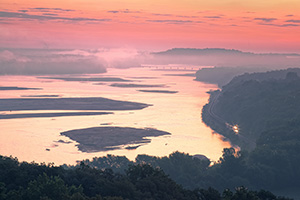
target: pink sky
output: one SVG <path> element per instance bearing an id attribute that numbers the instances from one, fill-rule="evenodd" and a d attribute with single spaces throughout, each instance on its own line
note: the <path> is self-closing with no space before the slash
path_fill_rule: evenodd
<path id="1" fill-rule="evenodd" d="M 129 0 L 125 1 L 115 0 L 53 0 L 49 1 L 31 0 L 0 0 L 0 47 L 31 48 L 129 48 L 141 50 L 151 50 L 158 51 L 176 47 L 195 48 L 201 48 L 214 47 L 235 49 L 258 52 L 293 52 L 300 53 L 300 0 L 266 0 L 262 1 L 254 0 L 212 0 L 208 1 L 200 0 Z"/>

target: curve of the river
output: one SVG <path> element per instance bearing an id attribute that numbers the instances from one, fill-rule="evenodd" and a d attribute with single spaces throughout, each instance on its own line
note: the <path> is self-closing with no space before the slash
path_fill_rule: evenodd
<path id="1" fill-rule="evenodd" d="M 77 116 L 47 117 L 43 118 L 1 119 L 0 150 L 1 155 L 17 157 L 20 161 L 51 162 L 58 164 L 73 164 L 78 160 L 109 154 L 118 155 L 124 155 L 133 160 L 139 154 L 145 154 L 159 156 L 164 156 L 176 151 L 185 152 L 191 154 L 202 154 L 213 160 L 218 160 L 222 153 L 223 148 L 230 147 L 229 142 L 223 141 L 221 136 L 215 133 L 201 121 L 201 109 L 208 101 L 209 96 L 206 92 L 211 89 L 217 89 L 216 85 L 193 81 L 194 77 L 184 76 L 169 76 L 165 74 L 181 74 L 186 72 L 170 71 L 157 71 L 145 68 L 130 68 L 128 69 L 110 69 L 104 74 L 86 75 L 82 77 L 113 77 L 131 80 L 133 84 L 158 85 L 163 87 L 146 88 L 128 87 L 111 87 L 116 82 L 72 81 L 67 81 L 56 79 L 42 79 L 31 76 L 2 76 L 0 82 L 0 86 L 13 86 L 33 88 L 43 88 L 43 90 L 6 90 L 0 91 L 0 98 L 37 97 L 57 96 L 62 97 L 103 97 L 111 99 L 144 103 L 153 105 L 141 110 L 125 111 L 113 111 L 115 114 L 105 115 Z M 144 128 L 153 128 L 171 133 L 172 135 L 163 136 L 151 138 L 151 143 L 143 145 L 136 149 L 122 149 L 110 151 L 93 153 L 84 153 L 79 151 L 75 142 L 59 134 L 64 131 L 100 126 L 110 126 Z M 16 111 L 9 114 L 29 113 L 25 111 Z M 29 111 L 33 113 L 41 113 L 41 111 Z M 139 90 L 155 90 L 148 92 Z M 49 113 L 58 111 L 42 111 Z M 156 90 L 164 90 L 160 93 Z M 65 141 L 64 143 L 57 141 Z M 3 112 L 1 114 L 8 114 Z"/>

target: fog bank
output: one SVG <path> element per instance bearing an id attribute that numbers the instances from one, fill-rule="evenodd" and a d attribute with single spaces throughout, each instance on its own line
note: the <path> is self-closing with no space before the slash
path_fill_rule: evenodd
<path id="1" fill-rule="evenodd" d="M 6 49 L 2 48 L 0 51 L 0 75 L 36 75 L 59 74 L 74 74 L 105 73 L 107 68 L 125 68 L 147 66 L 181 65 L 182 66 L 206 66 L 227 67 L 250 68 L 283 69 L 293 67 L 300 67 L 300 54 L 274 54 L 270 53 L 262 54 L 258 54 L 229 49 L 220 49 L 216 48 L 212 49 L 192 49 L 176 48 L 161 52 L 142 52 L 135 49 L 127 48 L 104 49 L 106 48 L 85 50 L 79 49 Z"/>

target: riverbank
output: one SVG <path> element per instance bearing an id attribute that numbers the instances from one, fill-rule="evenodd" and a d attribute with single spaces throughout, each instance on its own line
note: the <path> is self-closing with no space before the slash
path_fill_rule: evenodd
<path id="1" fill-rule="evenodd" d="M 255 148 L 256 144 L 252 141 L 244 136 L 238 133 L 233 129 L 233 125 L 230 125 L 226 120 L 219 116 L 215 113 L 215 105 L 218 101 L 219 96 L 221 95 L 222 91 L 218 90 L 213 91 L 209 92 L 210 96 L 209 101 L 206 105 L 203 106 L 202 111 L 202 119 L 204 123 L 217 133 L 225 137 L 224 140 L 229 141 L 232 145 L 233 146 L 237 146 L 244 150 L 252 150 Z"/>

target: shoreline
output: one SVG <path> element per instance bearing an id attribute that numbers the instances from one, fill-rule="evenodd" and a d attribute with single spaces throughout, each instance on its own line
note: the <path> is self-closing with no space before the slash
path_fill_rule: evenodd
<path id="1" fill-rule="evenodd" d="M 202 121 L 214 131 L 218 134 L 224 136 L 225 140 L 225 141 L 229 141 L 233 147 L 237 147 L 242 149 L 245 150 L 250 150 L 250 151 L 254 149 L 256 144 L 251 144 L 253 143 L 249 142 L 249 139 L 244 136 L 235 133 L 231 126 L 226 122 L 226 120 L 220 117 L 216 114 L 214 112 L 214 108 L 215 104 L 218 100 L 219 95 L 223 92 L 219 90 L 214 90 L 216 91 L 211 91 L 209 92 L 210 96 L 209 98 L 209 102 L 203 106 L 201 116 L 202 114 Z"/>

